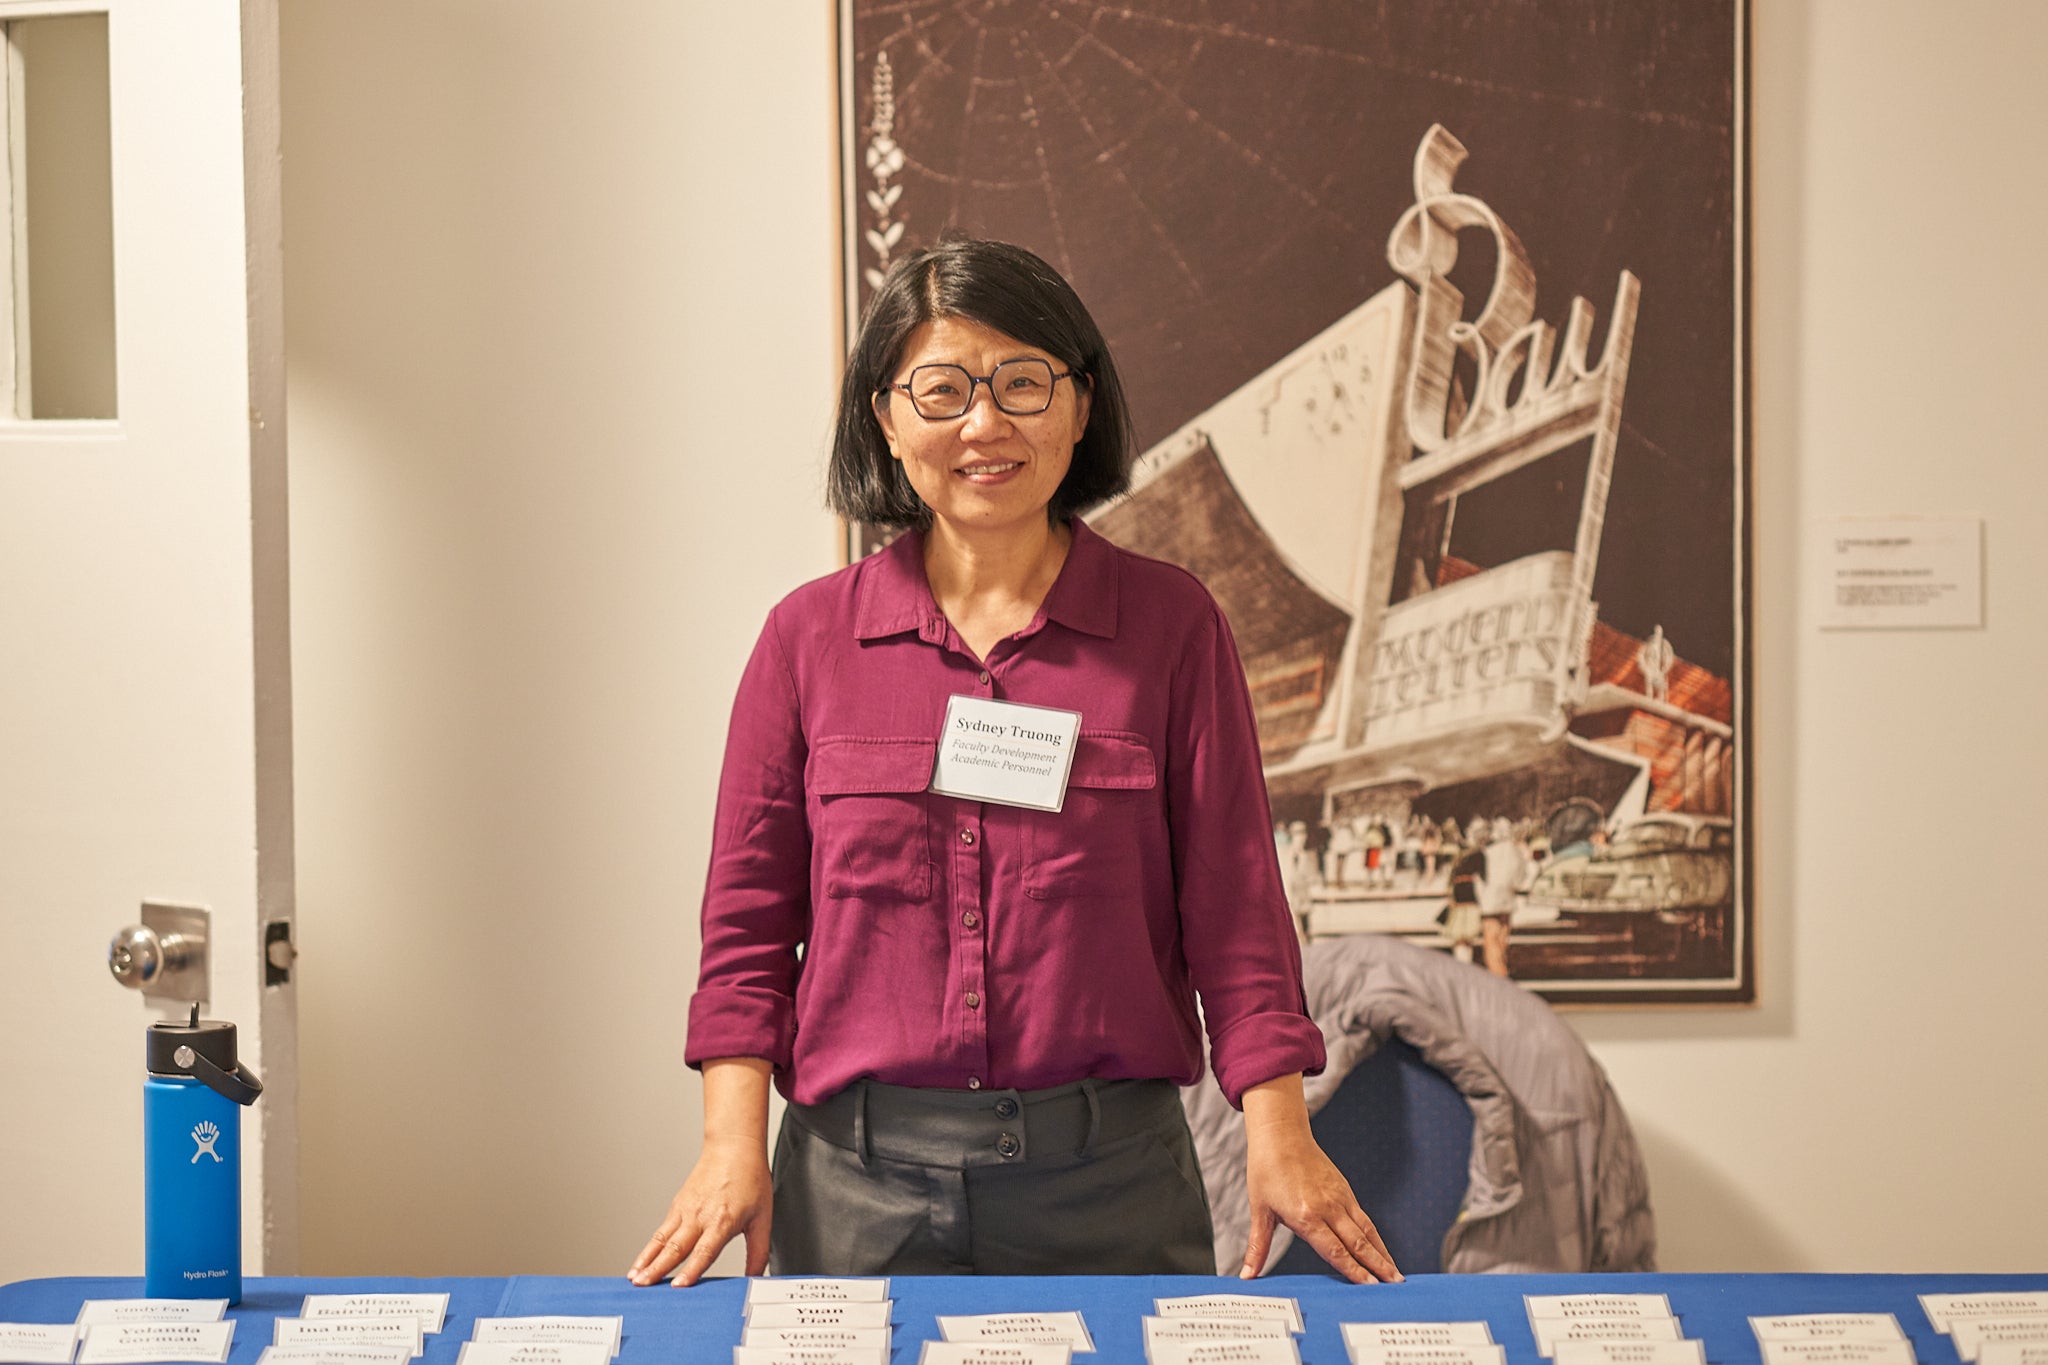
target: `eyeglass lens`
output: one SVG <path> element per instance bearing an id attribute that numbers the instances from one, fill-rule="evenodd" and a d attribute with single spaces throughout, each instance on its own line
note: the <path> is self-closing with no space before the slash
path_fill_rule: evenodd
<path id="1" fill-rule="evenodd" d="M 1051 364 L 1043 360 L 1030 358 L 1002 362 L 987 379 L 972 376 L 961 366 L 941 364 L 916 366 L 909 377 L 908 390 L 918 413 L 928 419 L 956 418 L 970 409 L 975 384 L 986 382 L 997 407 L 1008 415 L 1023 416 L 1045 412 L 1052 400 L 1055 380 Z"/>

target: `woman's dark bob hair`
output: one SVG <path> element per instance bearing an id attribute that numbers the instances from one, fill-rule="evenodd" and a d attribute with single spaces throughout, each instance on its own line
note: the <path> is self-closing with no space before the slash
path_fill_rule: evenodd
<path id="1" fill-rule="evenodd" d="M 1048 353 L 1087 382 L 1092 402 L 1084 433 L 1074 447 L 1070 469 L 1049 503 L 1049 516 L 1058 521 L 1128 489 L 1136 445 L 1122 388 L 1102 334 L 1071 287 L 1051 266 L 1029 251 L 1013 245 L 948 234 L 935 245 L 896 262 L 868 307 L 844 373 L 828 476 L 828 505 L 848 521 L 897 528 L 926 528 L 932 516 L 891 453 L 872 404 L 893 379 L 914 331 L 941 316 L 968 319 Z M 921 420 L 904 405 L 909 421 Z"/>

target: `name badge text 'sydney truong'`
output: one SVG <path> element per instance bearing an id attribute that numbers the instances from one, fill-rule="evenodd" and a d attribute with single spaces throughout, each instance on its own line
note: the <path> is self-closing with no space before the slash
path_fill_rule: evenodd
<path id="1" fill-rule="evenodd" d="M 1062 808 L 1081 718 L 1078 712 L 957 695 L 949 699 L 930 790 L 944 795 L 1054 812 Z"/>

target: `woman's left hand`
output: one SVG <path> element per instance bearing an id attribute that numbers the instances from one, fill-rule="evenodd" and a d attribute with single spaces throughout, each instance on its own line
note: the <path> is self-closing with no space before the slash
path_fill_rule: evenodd
<path id="1" fill-rule="evenodd" d="M 1247 1128 L 1247 1182 L 1250 1204 L 1250 1235 L 1241 1277 L 1254 1278 L 1264 1269 L 1276 1222 L 1284 1223 L 1351 1282 L 1400 1281 L 1402 1277 L 1374 1224 L 1358 1204 L 1346 1180 L 1316 1143 L 1311 1132 L 1299 1073 L 1250 1087 L 1242 1096 Z"/>

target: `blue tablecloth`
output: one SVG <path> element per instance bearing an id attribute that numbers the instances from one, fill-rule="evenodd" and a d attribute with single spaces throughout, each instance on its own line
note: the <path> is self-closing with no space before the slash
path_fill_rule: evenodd
<path id="1" fill-rule="evenodd" d="M 1417 1276 L 1397 1286 L 1351 1286 L 1326 1277 L 1274 1277 L 1251 1284 L 1205 1277 L 894 1278 L 894 1365 L 915 1365 L 921 1341 L 937 1338 L 935 1316 L 1006 1311 L 1081 1311 L 1099 1348 L 1087 1365 L 1143 1365 L 1141 1319 L 1156 1297 L 1251 1290 L 1300 1300 L 1307 1332 L 1300 1339 L 1304 1365 L 1346 1365 L 1340 1322 L 1486 1320 L 1511 1365 L 1542 1365 L 1525 1313 L 1523 1295 L 1593 1292 L 1660 1292 L 1666 1294 L 1686 1336 L 1702 1340 L 1711 1365 L 1759 1365 L 1759 1352 L 1746 1319 L 1755 1313 L 1894 1312 L 1923 1365 L 1959 1365 L 1949 1337 L 1933 1332 L 1915 1297 L 1922 1292 L 2048 1290 L 2048 1274 L 2007 1275 L 1785 1275 Z M 633 1288 L 620 1279 L 516 1276 L 509 1278 L 258 1278 L 247 1281 L 243 1302 L 229 1313 L 238 1323 L 229 1365 L 251 1365 L 272 1336 L 272 1319 L 295 1316 L 306 1293 L 449 1292 L 445 1330 L 428 1338 L 422 1365 L 452 1365 L 477 1316 L 552 1314 L 623 1315 L 625 1329 L 617 1365 L 729 1365 L 742 1328 L 745 1280 L 708 1281 L 691 1289 Z M 73 1321 L 83 1299 L 141 1297 L 139 1278 L 61 1278 L 0 1285 L 0 1322 Z"/>

